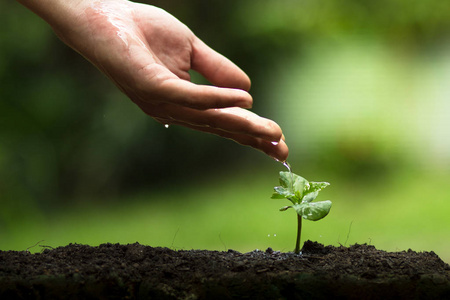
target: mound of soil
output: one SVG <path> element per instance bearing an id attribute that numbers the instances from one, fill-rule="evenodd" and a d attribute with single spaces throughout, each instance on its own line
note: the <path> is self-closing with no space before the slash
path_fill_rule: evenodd
<path id="1" fill-rule="evenodd" d="M 374 246 L 360 245 L 333 247 L 307 241 L 300 255 L 275 251 L 269 248 L 265 251 L 256 250 L 248 253 L 241 253 L 231 250 L 224 252 L 199 250 L 177 251 L 166 248 L 155 248 L 138 244 L 103 244 L 97 247 L 74 244 L 33 254 L 26 251 L 0 251 L 0 299 L 281 299 L 450 299 L 450 266 L 444 262 L 433 252 L 418 253 L 410 250 L 401 252 L 388 252 L 377 250 Z"/>

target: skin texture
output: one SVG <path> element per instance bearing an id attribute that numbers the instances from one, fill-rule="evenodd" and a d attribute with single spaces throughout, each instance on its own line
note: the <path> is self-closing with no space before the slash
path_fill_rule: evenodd
<path id="1" fill-rule="evenodd" d="M 274 121 L 260 117 L 248 110 L 252 105 L 253 100 L 249 92 L 251 81 L 244 72 L 229 60 L 209 47 L 193 34 L 191 30 L 170 14 L 159 8 L 149 5 L 135 3 L 123 0 L 105 0 L 101 1 L 83 0 L 17 0 L 49 23 L 61 40 L 86 58 L 114 82 L 121 91 L 125 94 L 148 115 L 163 124 L 176 124 L 196 130 L 215 134 L 255 148 L 280 161 L 285 161 L 289 153 L 281 129 Z M 190 82 L 189 70 L 193 69 L 203 75 L 213 85 L 198 85 Z"/>

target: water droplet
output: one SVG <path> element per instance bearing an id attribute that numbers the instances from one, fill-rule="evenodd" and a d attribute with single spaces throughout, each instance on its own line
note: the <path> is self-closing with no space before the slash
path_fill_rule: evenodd
<path id="1" fill-rule="evenodd" d="M 282 164 L 287 168 L 289 172 L 291 172 L 291 168 L 289 163 L 286 161 L 282 162 Z"/>
<path id="2" fill-rule="evenodd" d="M 268 237 L 270 237 L 270 234 L 268 234 Z"/>
<path id="3" fill-rule="evenodd" d="M 277 142 L 274 141 L 270 143 L 275 146 L 279 144 L 279 142 Z"/>
<path id="4" fill-rule="evenodd" d="M 274 234 L 274 238 L 275 237 L 278 235 Z"/>
<path id="5" fill-rule="evenodd" d="M 164 126 L 165 128 L 169 128 L 169 124 L 165 124 Z"/>

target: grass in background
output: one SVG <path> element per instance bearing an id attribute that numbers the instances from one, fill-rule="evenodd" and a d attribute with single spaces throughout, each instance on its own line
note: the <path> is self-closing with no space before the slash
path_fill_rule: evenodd
<path id="1" fill-rule="evenodd" d="M 47 216 L 32 216 L 18 220 L 14 226 L 2 230 L 0 250 L 24 250 L 41 240 L 40 244 L 55 247 L 73 243 L 96 245 L 103 243 L 133 243 L 182 249 L 237 250 L 243 252 L 270 247 L 276 250 L 292 251 L 295 243 L 296 217 L 294 212 L 278 212 L 279 207 L 286 205 L 286 201 L 270 199 L 272 187 L 278 184 L 278 174 L 273 171 L 260 171 L 255 174 L 247 172 L 204 181 L 200 184 L 156 191 L 112 200 L 101 204 L 90 204 L 86 202 L 82 205 L 69 207 Z M 330 180 L 331 186 L 321 194 L 321 200 L 332 199 L 333 205 L 329 217 L 317 223 L 304 222 L 303 241 L 308 239 L 330 245 L 365 243 L 374 245 L 379 249 L 394 251 L 412 249 L 416 251 L 435 251 L 445 262 L 450 262 L 450 242 L 448 235 L 450 224 L 447 217 L 450 210 L 450 193 L 445 190 L 448 180 L 448 174 L 431 174 L 410 170 L 395 174 L 373 185 L 369 182 L 357 184 L 330 174 L 312 180 Z M 38 245 L 29 250 L 33 252 L 42 251 Z"/>

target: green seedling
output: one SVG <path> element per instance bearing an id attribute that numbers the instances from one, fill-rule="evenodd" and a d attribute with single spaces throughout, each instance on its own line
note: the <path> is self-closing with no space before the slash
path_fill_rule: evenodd
<path id="1" fill-rule="evenodd" d="M 297 213 L 298 225 L 296 245 L 294 252 L 299 255 L 300 251 L 300 244 L 302 224 L 302 219 L 316 221 L 325 217 L 330 211 L 332 203 L 330 200 L 314 202 L 320 191 L 330 184 L 327 182 L 309 182 L 304 178 L 291 172 L 284 172 L 282 171 L 279 178 L 281 186 L 277 186 L 273 189 L 276 191 L 272 194 L 272 199 L 283 199 L 285 198 L 292 202 L 293 205 L 281 207 L 279 211 L 285 211 L 290 208 L 293 208 Z"/>

